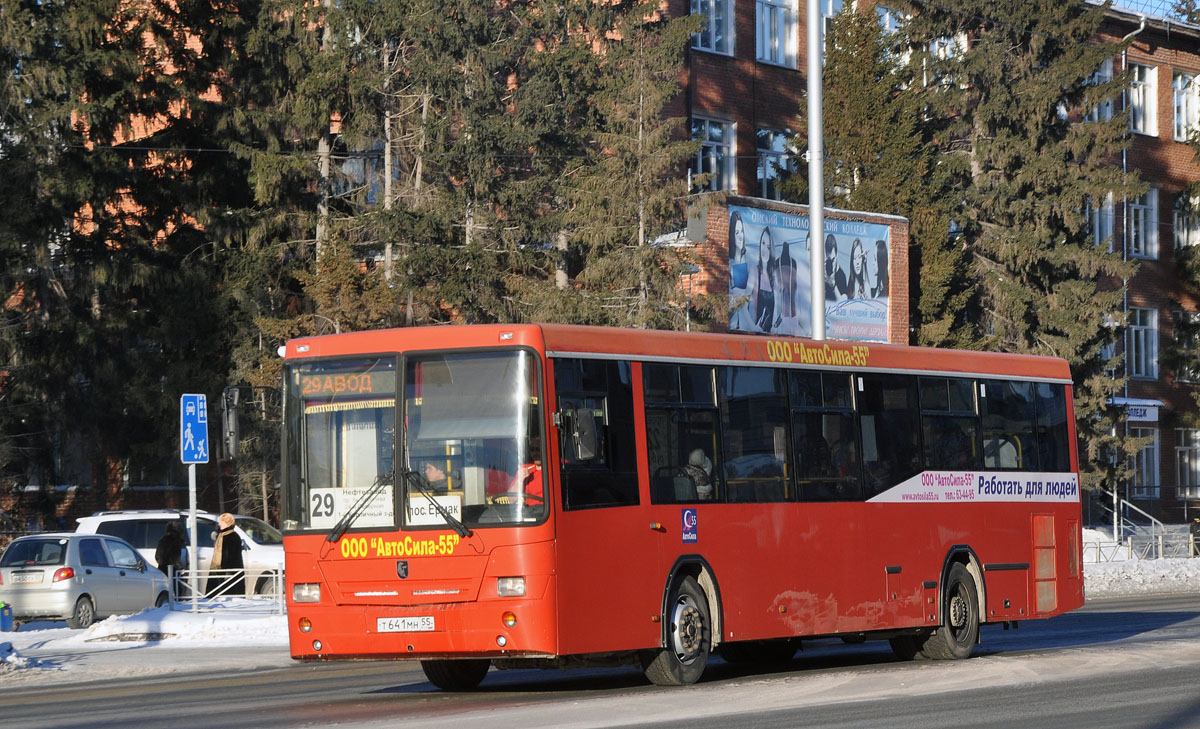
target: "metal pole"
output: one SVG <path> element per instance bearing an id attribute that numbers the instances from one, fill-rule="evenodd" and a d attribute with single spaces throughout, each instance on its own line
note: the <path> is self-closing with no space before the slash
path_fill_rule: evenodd
<path id="1" fill-rule="evenodd" d="M 809 186 L 809 238 L 811 305 L 811 338 L 818 340 L 825 339 L 825 307 L 823 208 L 824 203 L 823 185 L 822 82 L 822 17 L 819 0 L 807 0 L 806 18 L 807 28 L 807 99 Z"/>
<path id="2" fill-rule="evenodd" d="M 191 594 L 192 612 L 198 612 L 198 596 L 196 572 L 199 568 L 199 562 L 196 512 L 197 506 L 196 466 L 194 463 L 188 465 L 189 477 L 189 510 L 188 525 L 190 536 L 189 567 L 188 574 L 189 587 Z"/>

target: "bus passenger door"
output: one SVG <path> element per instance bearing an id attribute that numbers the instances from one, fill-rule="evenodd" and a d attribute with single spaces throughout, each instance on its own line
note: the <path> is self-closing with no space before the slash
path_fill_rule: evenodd
<path id="1" fill-rule="evenodd" d="M 659 646 L 661 625 L 651 620 L 661 613 L 662 577 L 650 567 L 657 556 L 656 532 L 651 529 L 639 483 L 638 452 L 634 406 L 633 365 L 628 362 L 555 357 L 553 364 L 558 437 L 549 439 L 548 447 L 559 477 L 560 510 L 556 518 L 559 653 L 564 655 L 641 649 Z"/>

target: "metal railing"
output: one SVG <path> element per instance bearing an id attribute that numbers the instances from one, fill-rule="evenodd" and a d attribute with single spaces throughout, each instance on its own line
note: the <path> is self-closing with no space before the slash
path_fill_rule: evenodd
<path id="1" fill-rule="evenodd" d="M 1154 538 L 1138 542 L 1131 536 L 1122 542 L 1111 541 L 1103 542 L 1087 542 L 1083 544 L 1083 562 L 1088 563 L 1097 563 L 1133 560 L 1144 560 L 1170 558 L 1186 558 L 1200 556 L 1200 547 L 1194 535 L 1179 536 L 1159 534 Z"/>
<path id="2" fill-rule="evenodd" d="M 168 572 L 170 603 L 170 610 L 189 610 L 194 612 L 217 609 L 226 602 L 224 598 L 234 597 L 261 603 L 273 613 L 285 613 L 284 577 L 282 572 L 270 572 L 256 578 L 256 583 L 266 578 L 268 588 L 261 593 L 255 592 L 243 569 L 219 569 L 175 570 L 172 566 Z M 191 586 L 194 575 L 196 587 L 194 594 Z"/>

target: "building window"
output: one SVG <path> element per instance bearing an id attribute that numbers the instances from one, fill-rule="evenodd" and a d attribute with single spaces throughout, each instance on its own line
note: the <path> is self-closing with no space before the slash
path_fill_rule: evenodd
<path id="1" fill-rule="evenodd" d="M 1185 194 L 1179 194 L 1175 198 L 1173 228 L 1176 248 L 1197 245 L 1200 241 L 1200 199 L 1192 199 L 1190 203 Z"/>
<path id="2" fill-rule="evenodd" d="M 1157 428 L 1149 428 L 1131 427 L 1128 434 L 1134 438 L 1152 438 L 1132 459 L 1131 466 L 1133 472 L 1131 484 L 1133 498 L 1159 498 L 1159 444 Z"/>
<path id="3" fill-rule="evenodd" d="M 711 175 L 702 189 L 714 191 L 727 190 L 734 190 L 733 159 L 733 123 L 694 117 L 692 121 L 692 138 L 701 142 L 701 147 L 692 165 L 692 172 L 696 175 Z"/>
<path id="4" fill-rule="evenodd" d="M 1186 498 L 1195 499 L 1200 498 L 1200 429 L 1176 429 L 1176 484 L 1178 488 L 1177 497 L 1181 499 Z"/>
<path id="5" fill-rule="evenodd" d="M 876 5 L 875 10 L 879 24 L 885 34 L 893 34 L 898 32 L 902 23 L 907 19 L 907 15 L 892 8 L 880 5 Z"/>
<path id="6" fill-rule="evenodd" d="M 1200 85 L 1195 74 L 1185 73 L 1175 73 L 1172 83 L 1174 103 L 1173 136 L 1176 141 L 1188 141 L 1190 134 L 1200 128 Z"/>
<path id="7" fill-rule="evenodd" d="M 1100 351 L 1101 361 L 1105 363 L 1105 372 L 1114 379 L 1119 375 L 1114 359 L 1118 356 L 1117 343 L 1121 335 L 1116 331 L 1119 325 L 1116 317 L 1106 313 L 1103 317 L 1103 325 L 1106 329 L 1108 341 L 1102 344 Z"/>
<path id="8" fill-rule="evenodd" d="M 692 48 L 724 54 L 732 54 L 732 8 L 733 0 L 691 0 L 691 14 L 704 16 L 706 20 L 704 29 L 692 35 Z"/>
<path id="9" fill-rule="evenodd" d="M 947 71 L 951 63 L 962 57 L 966 50 L 966 35 L 961 33 L 954 36 L 941 37 L 932 41 L 929 46 L 929 53 L 933 70 L 926 69 L 924 76 L 925 85 L 948 87 L 955 83 L 953 74 Z"/>
<path id="10" fill-rule="evenodd" d="M 789 144 L 790 134 L 766 129 L 758 129 L 757 134 L 757 183 L 759 195 L 764 199 L 781 200 L 779 185 L 783 177 L 794 172 L 795 168 L 792 157 L 794 153 Z"/>
<path id="11" fill-rule="evenodd" d="M 756 60 L 788 67 L 795 68 L 797 61 L 796 45 L 798 37 L 796 0 L 756 0 Z"/>
<path id="12" fill-rule="evenodd" d="M 1090 93 L 1086 102 L 1088 111 L 1085 116 L 1085 121 L 1092 122 L 1101 122 L 1111 120 L 1113 113 L 1113 104 L 1111 99 L 1094 99 Z M 1085 84 L 1089 86 L 1099 86 L 1111 82 L 1113 75 L 1113 66 L 1112 59 L 1106 59 L 1097 71 L 1093 73 Z"/>
<path id="13" fill-rule="evenodd" d="M 1130 376 L 1137 378 L 1156 379 L 1158 375 L 1157 362 L 1157 309 L 1131 308 L 1129 312 L 1128 339 L 1128 352 Z"/>
<path id="14" fill-rule="evenodd" d="M 1130 201 L 1128 207 L 1128 251 L 1131 256 L 1142 258 L 1157 258 L 1158 253 L 1157 236 L 1158 215 L 1157 210 L 1157 190 L 1151 188 L 1147 193 Z"/>
<path id="15" fill-rule="evenodd" d="M 1175 368 L 1174 375 L 1177 382 L 1200 383 L 1200 313 L 1182 310 L 1173 312 L 1174 326 L 1173 334 L 1176 357 L 1173 357 Z"/>
<path id="16" fill-rule="evenodd" d="M 1137 133 L 1155 136 L 1157 132 L 1155 115 L 1156 95 L 1156 68 L 1146 65 L 1133 63 L 1129 65 L 1131 80 L 1129 92 L 1130 130 Z"/>
<path id="17" fill-rule="evenodd" d="M 1112 192 L 1106 195 L 1102 204 L 1098 206 L 1089 198 L 1087 205 L 1089 224 L 1088 232 L 1092 239 L 1094 245 L 1105 245 L 1110 253 L 1113 249 L 1113 240 L 1114 210 Z"/>

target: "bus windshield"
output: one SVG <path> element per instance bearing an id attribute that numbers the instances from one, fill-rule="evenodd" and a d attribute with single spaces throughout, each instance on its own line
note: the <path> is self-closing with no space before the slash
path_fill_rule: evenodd
<path id="1" fill-rule="evenodd" d="M 358 510 L 348 528 L 446 529 L 453 519 L 470 526 L 540 522 L 545 516 L 540 403 L 536 359 L 526 351 L 493 351 L 482 353 L 413 355 L 405 359 L 402 386 L 397 388 L 397 359 L 390 357 L 319 361 L 289 367 L 284 529 L 334 529 L 348 513 Z"/>
<path id="2" fill-rule="evenodd" d="M 403 415 L 405 427 L 408 476 L 404 493 L 404 524 L 408 527 L 445 526 L 443 510 L 468 525 L 541 521 L 546 513 L 542 467 L 541 409 L 535 360 L 529 352 L 513 351 L 409 357 L 406 364 Z"/>

